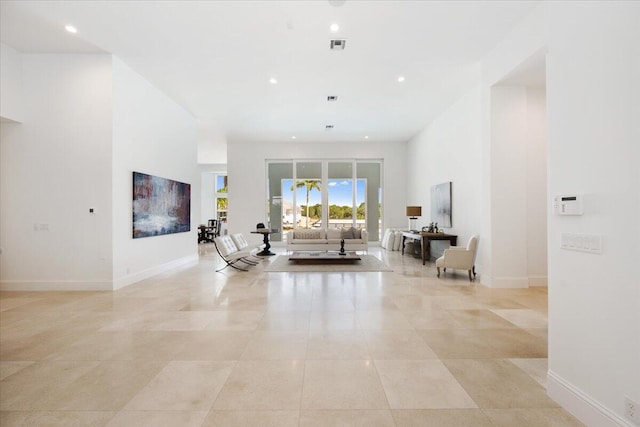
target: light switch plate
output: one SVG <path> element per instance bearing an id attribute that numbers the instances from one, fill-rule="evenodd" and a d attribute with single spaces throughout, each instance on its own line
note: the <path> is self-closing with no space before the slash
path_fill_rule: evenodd
<path id="1" fill-rule="evenodd" d="M 561 248 L 563 249 L 598 254 L 602 253 L 602 236 L 600 235 L 576 233 L 561 233 Z"/>

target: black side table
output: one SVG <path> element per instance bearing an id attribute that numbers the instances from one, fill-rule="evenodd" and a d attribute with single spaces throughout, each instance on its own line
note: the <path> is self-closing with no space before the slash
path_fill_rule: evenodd
<path id="1" fill-rule="evenodd" d="M 265 246 L 262 251 L 256 253 L 256 256 L 270 256 L 277 255 L 269 250 L 271 246 L 269 240 L 269 235 L 278 231 L 273 230 L 265 229 L 264 229 L 258 229 L 260 230 L 252 231 L 251 234 L 262 234 L 263 236 L 263 242 Z"/>

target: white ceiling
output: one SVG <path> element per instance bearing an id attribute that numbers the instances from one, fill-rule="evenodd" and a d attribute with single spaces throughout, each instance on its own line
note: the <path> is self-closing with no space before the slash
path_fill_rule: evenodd
<path id="1" fill-rule="evenodd" d="M 205 143 L 244 141 L 290 141 L 294 134 L 297 142 L 355 141 L 406 141 L 431 121 L 434 117 L 475 82 L 478 60 L 498 43 L 535 6 L 536 2 L 510 1 L 203 1 L 1 1 L 0 36 L 2 42 L 24 52 L 112 52 L 187 109 L 199 120 L 200 140 Z M 347 39 L 346 50 L 337 52 L 328 50 L 331 38 Z M 76 26 L 79 32 L 73 36 L 62 28 L 69 23 Z M 341 26 L 337 34 L 330 33 L 329 25 L 335 22 Z M 326 95 L 339 95 L 338 103 L 327 103 Z M 278 85 L 269 84 L 270 76 L 278 79 Z M 396 82 L 399 75 L 407 77 L 403 83 Z M 330 131 L 324 130 L 327 123 L 336 126 Z"/>

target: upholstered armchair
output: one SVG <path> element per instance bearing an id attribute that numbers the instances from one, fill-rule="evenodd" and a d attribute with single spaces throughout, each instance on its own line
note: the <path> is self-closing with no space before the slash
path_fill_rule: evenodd
<path id="1" fill-rule="evenodd" d="M 459 246 L 453 246 L 445 250 L 443 256 L 436 260 L 437 276 L 440 277 L 440 268 L 442 267 L 445 273 L 447 268 L 468 270 L 469 280 L 472 281 L 476 277 L 475 268 L 475 259 L 477 250 L 478 236 L 474 235 L 470 239 L 466 248 Z"/>

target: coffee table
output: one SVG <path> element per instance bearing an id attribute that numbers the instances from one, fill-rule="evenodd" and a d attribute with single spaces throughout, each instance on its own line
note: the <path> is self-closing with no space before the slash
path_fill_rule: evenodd
<path id="1" fill-rule="evenodd" d="M 347 252 L 346 255 L 341 255 L 337 252 L 294 252 L 289 256 L 289 260 L 296 264 L 351 264 L 362 259 L 354 252 Z"/>

